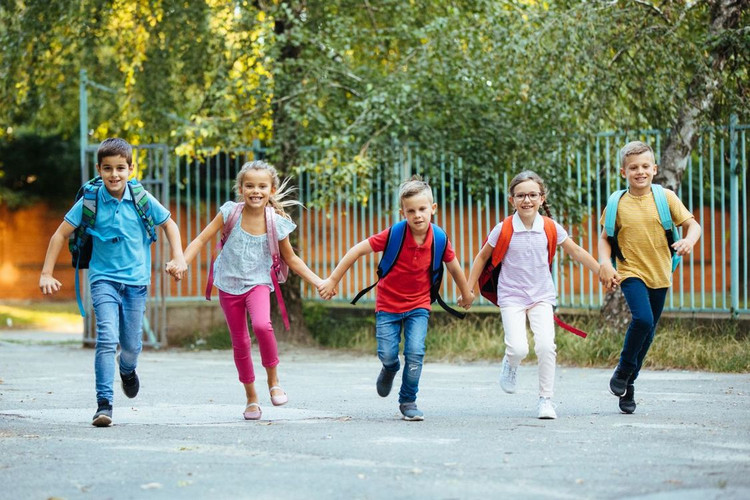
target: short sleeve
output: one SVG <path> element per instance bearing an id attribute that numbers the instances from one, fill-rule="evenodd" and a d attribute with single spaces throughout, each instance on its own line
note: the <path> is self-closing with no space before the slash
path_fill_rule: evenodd
<path id="1" fill-rule="evenodd" d="M 450 262 L 455 259 L 456 256 L 451 244 L 450 240 L 447 240 L 446 244 L 446 248 L 443 257 L 443 262 L 447 262 L 446 263 Z"/>
<path id="2" fill-rule="evenodd" d="M 232 201 L 228 201 L 221 206 L 219 210 L 222 215 L 223 220 L 224 224 L 233 210 L 238 204 L 238 203 Z"/>
<path id="3" fill-rule="evenodd" d="M 557 236 L 556 246 L 557 245 L 559 245 L 563 243 L 569 236 L 568 232 L 564 229 L 565 228 L 555 221 L 554 222 L 556 228 Z"/>
<path id="4" fill-rule="evenodd" d="M 278 241 L 285 239 L 290 233 L 296 229 L 296 224 L 290 220 L 274 212 L 274 220 L 276 228 L 277 237 Z"/>
<path id="5" fill-rule="evenodd" d="M 501 222 L 496 225 L 492 230 L 488 236 L 487 243 L 494 248 L 497 244 L 503 223 Z"/>
<path id="6" fill-rule="evenodd" d="M 82 218 L 82 213 L 83 197 L 81 197 L 65 215 L 64 220 L 73 226 L 77 227 L 81 224 Z"/>
<path id="7" fill-rule="evenodd" d="M 388 233 L 390 228 L 388 228 L 368 238 L 368 241 L 372 249 L 375 253 L 384 251 L 387 241 L 388 237 Z"/>
<path id="8" fill-rule="evenodd" d="M 675 225 L 679 226 L 695 216 L 687 209 L 677 195 L 672 190 L 665 189 L 666 196 L 671 215 Z"/>
<path id="9" fill-rule="evenodd" d="M 151 207 L 151 211 L 155 226 L 159 226 L 163 224 L 170 218 L 171 214 L 151 193 L 147 193 L 148 200 Z"/>

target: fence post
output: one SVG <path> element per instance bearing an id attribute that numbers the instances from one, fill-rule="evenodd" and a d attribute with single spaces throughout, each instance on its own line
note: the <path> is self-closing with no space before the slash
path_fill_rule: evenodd
<path id="1" fill-rule="evenodd" d="M 86 151 L 88 144 L 88 115 L 87 92 L 87 73 L 85 69 L 81 69 L 79 73 L 79 121 L 80 157 L 81 179 L 81 184 L 84 184 L 88 178 L 88 172 L 86 166 Z"/>
<path id="2" fill-rule="evenodd" d="M 737 152 L 738 142 L 737 124 L 738 118 L 735 113 L 730 116 L 729 130 L 730 152 L 729 164 L 730 180 L 730 231 L 731 281 L 730 285 L 731 305 L 730 310 L 732 317 L 737 317 L 739 313 L 739 211 L 739 176 Z"/>

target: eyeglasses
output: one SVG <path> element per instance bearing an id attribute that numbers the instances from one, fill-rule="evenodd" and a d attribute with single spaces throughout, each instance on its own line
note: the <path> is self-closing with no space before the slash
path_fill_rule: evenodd
<path id="1" fill-rule="evenodd" d="M 541 193 L 537 192 L 531 192 L 529 193 L 517 193 L 513 195 L 513 198 L 518 202 L 523 202 L 526 197 L 528 197 L 530 201 L 535 202 L 533 201 L 537 201 L 541 196 Z"/>

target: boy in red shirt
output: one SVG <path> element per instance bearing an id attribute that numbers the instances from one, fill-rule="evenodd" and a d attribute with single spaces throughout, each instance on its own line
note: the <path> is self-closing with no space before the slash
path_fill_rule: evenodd
<path id="1" fill-rule="evenodd" d="M 378 356 L 383 365 L 376 384 L 379 396 L 386 397 L 390 392 L 394 378 L 400 367 L 398 353 L 402 328 L 404 333 L 404 369 L 399 397 L 399 407 L 404 420 L 419 421 L 424 419 L 423 413 L 417 408 L 416 397 L 425 351 L 425 341 L 431 305 L 431 264 L 433 237 L 431 218 L 437 208 L 429 185 L 416 176 L 401 184 L 399 191 L 400 207 L 399 212 L 408 222 L 402 247 L 392 268 L 377 284 L 376 315 L 376 332 Z M 353 246 L 345 255 L 328 278 L 317 287 L 322 298 L 327 299 L 333 296 L 342 277 L 358 258 L 373 252 L 381 252 L 385 250 L 389 232 L 388 228 Z M 460 290 L 462 297 L 473 297 L 473 293 L 468 287 L 467 281 L 448 240 L 442 259 Z M 471 300 L 459 298 L 458 305 L 466 309 L 470 308 Z"/>

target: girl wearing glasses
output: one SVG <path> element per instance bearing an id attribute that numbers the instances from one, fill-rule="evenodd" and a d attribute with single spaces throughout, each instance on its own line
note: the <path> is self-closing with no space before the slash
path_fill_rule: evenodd
<path id="1" fill-rule="evenodd" d="M 500 308 L 504 332 L 505 350 L 500 381 L 502 389 L 507 393 L 515 393 L 518 367 L 529 351 L 526 328 L 527 318 L 534 337 L 535 350 L 538 360 L 539 392 L 538 419 L 556 419 L 555 406 L 552 401 L 554 385 L 556 357 L 555 332 L 553 309 L 556 304 L 556 288 L 553 282 L 549 260 L 548 244 L 552 238 L 574 260 L 598 275 L 599 265 L 591 255 L 573 241 L 561 225 L 551 220 L 546 223 L 555 225 L 545 231 L 545 219 L 539 212 L 540 206 L 552 218 L 546 201 L 544 181 L 533 171 L 523 171 L 512 179 L 509 187 L 510 191 L 509 201 L 515 210 L 514 214 L 495 226 L 473 262 L 468 282 L 470 289 L 474 290 L 481 274 L 497 245 L 504 225 L 512 224 L 509 245 L 502 261 L 497 282 L 497 304 Z"/>

